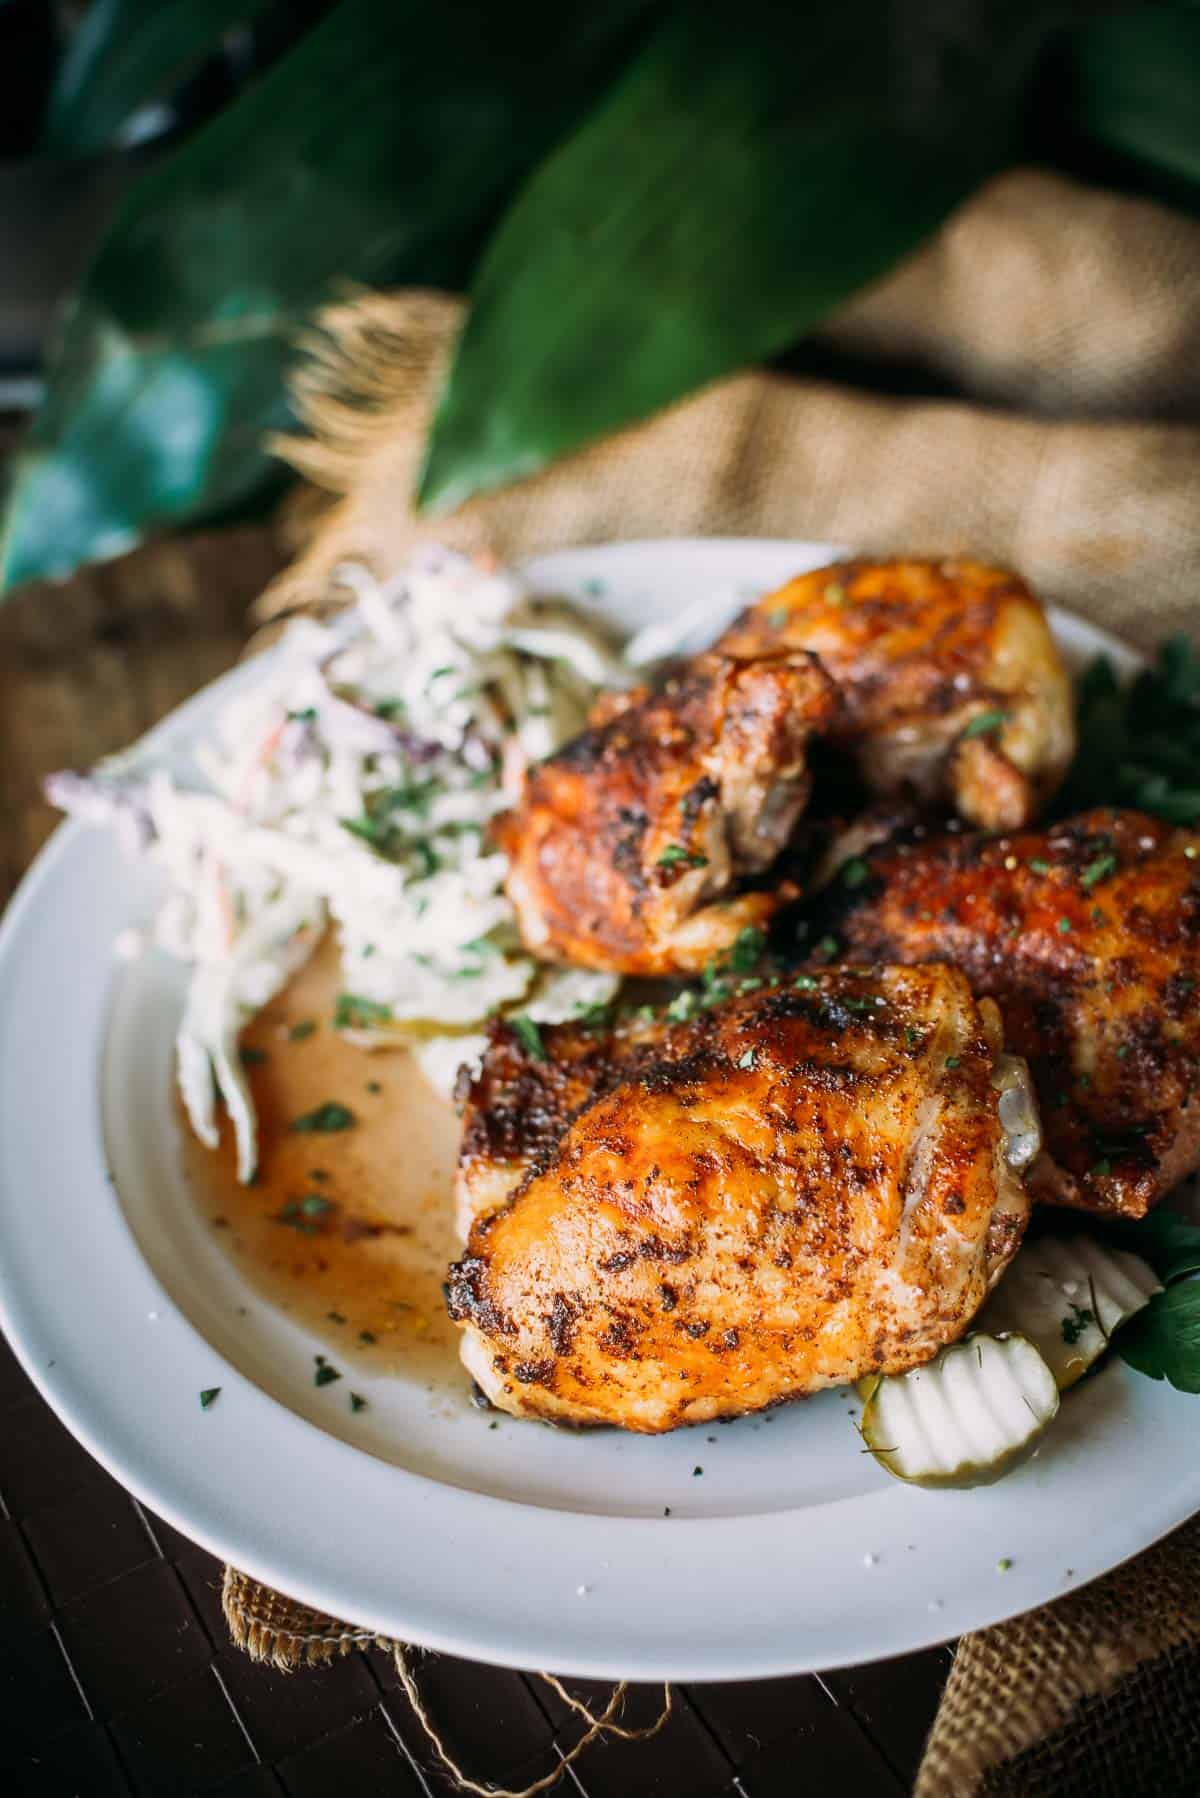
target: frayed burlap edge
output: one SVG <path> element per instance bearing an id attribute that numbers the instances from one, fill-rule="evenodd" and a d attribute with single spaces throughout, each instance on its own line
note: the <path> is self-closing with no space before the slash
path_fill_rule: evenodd
<path id="1" fill-rule="evenodd" d="M 914 1798 L 971 1798 L 990 1769 L 1015 1758 L 1063 1727 L 1076 1707 L 1086 1700 L 1113 1693 L 1123 1678 L 1179 1646 L 1200 1644 L 1200 1518 L 1196 1518 L 1132 1561 L 1083 1588 L 1009 1622 L 962 1638 L 927 1746 Z"/>
<path id="2" fill-rule="evenodd" d="M 561 1751 L 558 1767 L 521 1788 L 511 1789 L 474 1781 L 453 1758 L 424 1705 L 412 1665 L 413 1649 L 387 1636 L 357 1628 L 284 1595 L 229 1565 L 225 1567 L 222 1588 L 222 1608 L 233 1643 L 253 1659 L 289 1673 L 305 1666 L 326 1665 L 356 1649 L 376 1648 L 389 1654 L 411 1708 L 433 1750 L 458 1791 L 484 1798 L 531 1798 L 556 1786 L 585 1751 L 603 1737 L 629 1741 L 648 1739 L 664 1728 L 673 1711 L 671 1686 L 664 1685 L 660 1714 L 649 1726 L 630 1728 L 619 1721 L 628 1690 L 628 1681 L 616 1682 L 607 1704 L 598 1714 L 570 1693 L 552 1673 L 537 1673 L 586 1728 L 569 1750 Z"/>
<path id="3" fill-rule="evenodd" d="M 302 1666 L 324 1665 L 356 1648 L 372 1646 L 387 1650 L 392 1644 L 388 1637 L 355 1628 L 276 1591 L 231 1566 L 225 1566 L 222 1587 L 222 1608 L 232 1641 L 253 1660 L 267 1663 L 281 1671 L 292 1671 Z"/>

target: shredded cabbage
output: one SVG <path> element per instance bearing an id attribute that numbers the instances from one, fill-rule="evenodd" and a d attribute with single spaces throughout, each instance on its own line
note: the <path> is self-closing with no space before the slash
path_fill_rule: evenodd
<path id="1" fill-rule="evenodd" d="M 193 968 L 177 1045 L 179 1084 L 192 1127 L 206 1144 L 217 1140 L 216 1099 L 224 1100 L 236 1133 L 239 1179 L 252 1179 L 257 1159 L 256 1117 L 237 1053 L 237 1033 L 310 955 L 330 922 L 338 933 L 344 989 L 341 1023 L 363 1045 L 412 1040 L 430 1077 L 445 1085 L 480 1041 L 471 1034 L 491 1012 L 520 1003 L 545 1020 L 606 1001 L 617 989 L 614 978 L 574 970 L 552 975 L 522 951 L 504 886 L 505 859 L 486 844 L 486 825 L 514 797 L 526 764 L 547 755 L 578 731 L 597 687 L 629 685 L 630 667 L 596 627 L 561 602 L 534 597 L 513 574 L 433 548 L 389 581 L 353 564 L 338 573 L 353 602 L 329 624 L 295 621 L 253 685 L 230 701 L 193 757 L 208 789 L 183 787 L 138 748 L 102 764 L 89 776 L 53 775 L 46 791 L 65 811 L 112 824 L 166 869 L 171 887 L 155 924 L 155 938 Z"/>

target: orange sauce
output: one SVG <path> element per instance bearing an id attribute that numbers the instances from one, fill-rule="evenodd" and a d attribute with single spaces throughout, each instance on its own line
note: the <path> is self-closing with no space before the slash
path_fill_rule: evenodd
<path id="1" fill-rule="evenodd" d="M 184 1128 L 188 1184 L 246 1281 L 269 1300 L 334 1346 L 342 1360 L 441 1384 L 452 1371 L 459 1381 L 458 1332 L 446 1316 L 441 1290 L 447 1266 L 460 1251 L 452 1229 L 452 1181 L 460 1128 L 452 1107 L 429 1087 L 413 1059 L 401 1049 L 369 1053 L 347 1042 L 331 1025 L 340 980 L 336 946 L 331 940 L 244 1032 L 242 1043 L 259 1120 L 259 1172 L 255 1184 L 241 1187 L 236 1180 L 232 1131 L 225 1125 L 219 1150 L 208 1151 Z M 331 1100 L 353 1112 L 353 1127 L 328 1133 L 295 1131 L 293 1123 Z"/>

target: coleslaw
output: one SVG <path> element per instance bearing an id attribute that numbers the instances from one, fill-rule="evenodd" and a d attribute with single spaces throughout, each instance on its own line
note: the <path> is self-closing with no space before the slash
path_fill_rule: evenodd
<path id="1" fill-rule="evenodd" d="M 489 1014 L 516 1006 L 547 1022 L 608 1001 L 619 983 L 612 976 L 542 967 L 523 951 L 504 887 L 505 858 L 488 844 L 487 825 L 515 797 L 526 765 L 549 754 L 579 730 L 597 688 L 629 685 L 633 670 L 599 628 L 561 601 L 534 596 L 512 572 L 432 548 L 399 575 L 382 581 L 358 564 L 338 570 L 351 603 L 328 624 L 294 620 L 252 687 L 231 699 L 193 758 L 204 785 L 185 786 L 137 746 L 86 774 L 52 775 L 46 793 L 63 811 L 118 827 L 129 846 L 163 866 L 170 885 L 152 936 L 192 968 L 177 1044 L 178 1079 L 190 1123 L 205 1145 L 219 1141 L 218 1103 L 224 1103 L 235 1129 L 239 1180 L 252 1180 L 257 1160 L 257 1119 L 238 1051 L 238 1032 L 310 956 L 331 924 L 338 934 L 343 986 L 334 1023 L 366 1047 L 401 1042 L 413 1047 L 431 1079 L 443 1088 L 479 1047 L 478 1029 Z"/>

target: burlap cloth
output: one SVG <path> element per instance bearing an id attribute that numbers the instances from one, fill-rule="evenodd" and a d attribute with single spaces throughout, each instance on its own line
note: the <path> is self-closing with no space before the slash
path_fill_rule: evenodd
<path id="1" fill-rule="evenodd" d="M 462 311 L 459 300 L 436 294 L 355 295 L 333 308 L 312 337 L 296 389 L 310 436 L 280 446 L 307 481 L 288 518 L 299 555 L 263 600 L 263 616 L 328 601 L 337 563 L 352 555 L 390 569 L 422 538 L 496 550 L 504 559 L 572 543 L 685 534 L 808 536 L 875 550 L 969 551 L 1020 567 L 1042 591 L 1148 647 L 1170 630 L 1192 628 L 1200 550 L 1200 226 L 1146 203 L 1090 191 L 1058 177 L 1023 170 L 996 180 L 907 264 L 832 320 L 823 334 L 831 348 L 860 357 L 921 363 L 957 390 L 954 400 L 900 400 L 756 370 L 717 384 L 644 425 L 589 448 L 544 474 L 435 521 L 414 518 L 409 502 L 431 404 Z M 1200 1522 L 1195 1521 L 1124 1569 L 1039 1611 L 961 1642 L 917 1784 L 918 1798 L 1200 1791 L 1200 1708 Z M 363 1636 L 230 1572 L 224 1594 L 231 1631 L 249 1651 L 289 1666 L 342 1651 Z M 1064 1533 L 1087 1528 L 1087 1518 L 1063 1518 Z"/>

